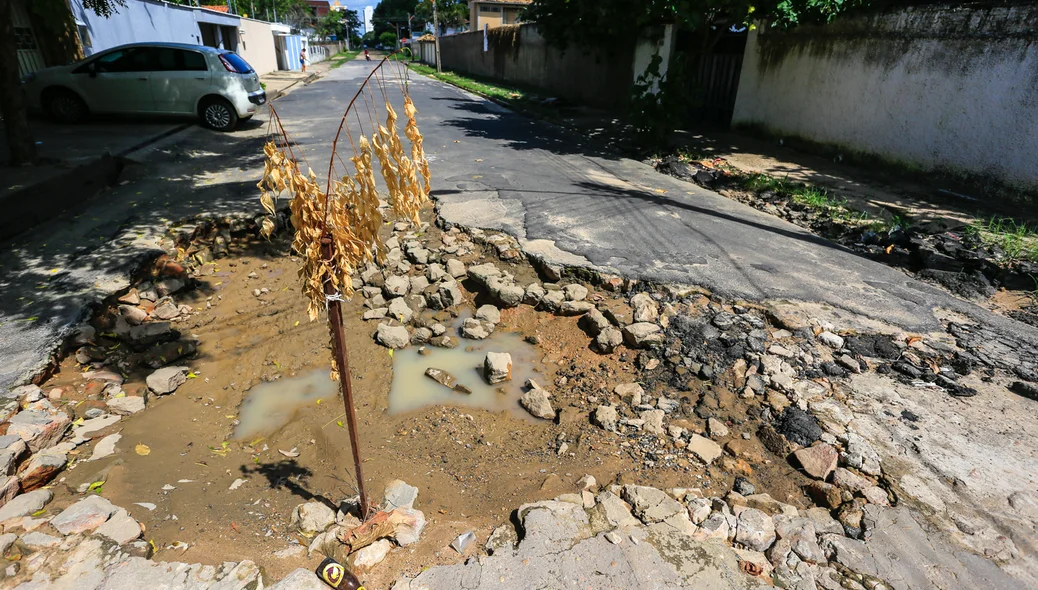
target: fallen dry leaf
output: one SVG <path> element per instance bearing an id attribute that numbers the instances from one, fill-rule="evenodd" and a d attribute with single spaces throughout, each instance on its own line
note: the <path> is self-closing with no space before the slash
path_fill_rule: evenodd
<path id="1" fill-rule="evenodd" d="M 138 455 L 145 456 L 149 455 L 151 451 L 147 445 L 141 444 L 137 444 L 135 447 L 135 451 Z"/>
<path id="2" fill-rule="evenodd" d="M 290 458 L 294 458 L 299 457 L 300 454 L 295 446 L 290 451 L 286 451 L 279 449 L 279 453 L 285 456 Z"/>

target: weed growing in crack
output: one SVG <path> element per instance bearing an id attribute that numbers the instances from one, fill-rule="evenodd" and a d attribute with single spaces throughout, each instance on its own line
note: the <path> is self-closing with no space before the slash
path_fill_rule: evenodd
<path id="1" fill-rule="evenodd" d="M 976 220 L 966 228 L 965 233 L 969 238 L 977 243 L 1001 249 L 1006 260 L 1028 260 L 1038 262 L 1038 227 L 1033 224 L 1018 221 L 1012 218 L 997 215 L 988 218 Z"/>

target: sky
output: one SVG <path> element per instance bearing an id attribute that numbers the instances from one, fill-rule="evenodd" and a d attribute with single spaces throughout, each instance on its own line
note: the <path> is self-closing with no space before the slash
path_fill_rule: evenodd
<path id="1" fill-rule="evenodd" d="M 364 8 L 369 6 L 373 9 L 378 2 L 371 0 L 338 0 L 338 4 L 343 6 L 348 9 L 357 11 L 361 19 L 362 25 L 361 30 L 367 33 L 364 18 Z M 336 0 L 330 0 L 330 4 L 335 7 L 336 3 Z"/>
<path id="2" fill-rule="evenodd" d="M 361 12 L 365 6 L 372 6 L 373 9 L 378 3 L 376 0 L 338 0 L 341 5 L 345 6 L 349 9 Z M 329 0 L 331 5 L 336 5 L 336 0 Z"/>

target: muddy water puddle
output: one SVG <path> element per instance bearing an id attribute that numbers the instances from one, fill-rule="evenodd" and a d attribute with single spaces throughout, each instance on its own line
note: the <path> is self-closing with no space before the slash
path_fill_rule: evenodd
<path id="1" fill-rule="evenodd" d="M 258 384 L 248 390 L 239 410 L 239 423 L 233 434 L 234 439 L 244 439 L 271 433 L 289 422 L 301 407 L 316 403 L 320 400 L 335 400 L 338 394 L 338 383 L 329 379 L 329 368 L 305 371 L 295 376 Z"/>
<path id="2" fill-rule="evenodd" d="M 414 348 L 399 350 L 394 353 L 392 386 L 388 398 L 388 409 L 390 414 L 402 413 L 433 405 L 447 405 L 471 407 L 495 411 L 514 411 L 518 415 L 527 416 L 517 402 L 528 379 L 535 378 L 543 387 L 543 378 L 537 367 L 538 351 L 534 346 L 524 341 L 521 334 L 497 331 L 483 341 L 461 339 L 458 347 L 454 349 L 427 347 L 424 355 Z M 512 380 L 494 385 L 488 384 L 483 376 L 484 359 L 488 352 L 509 353 L 512 359 Z M 425 375 L 428 368 L 436 368 L 450 373 L 457 379 L 457 383 L 470 389 L 471 394 L 454 391 Z M 448 333 L 457 335 L 457 325 L 452 325 Z"/>

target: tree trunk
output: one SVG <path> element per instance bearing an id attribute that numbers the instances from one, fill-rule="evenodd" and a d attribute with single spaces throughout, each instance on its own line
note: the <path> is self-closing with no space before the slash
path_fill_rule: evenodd
<path id="1" fill-rule="evenodd" d="M 13 0 L 0 0 L 0 113 L 2 113 L 10 155 L 10 165 L 20 165 L 34 162 L 36 158 L 35 143 L 28 124 L 28 114 L 20 82 L 17 52 L 13 23 Z"/>

